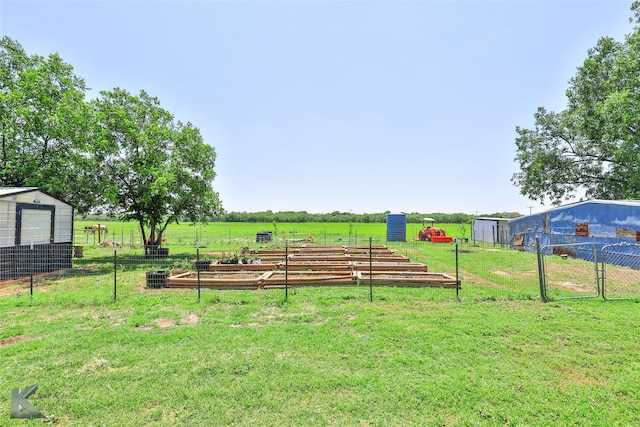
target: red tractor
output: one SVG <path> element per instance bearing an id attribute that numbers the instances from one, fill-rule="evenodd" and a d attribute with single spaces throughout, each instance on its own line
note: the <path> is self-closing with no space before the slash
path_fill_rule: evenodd
<path id="1" fill-rule="evenodd" d="M 421 241 L 427 241 L 437 243 L 445 243 L 452 242 L 453 238 L 449 236 L 446 236 L 446 233 L 444 229 L 438 228 L 431 226 L 425 227 L 423 223 L 423 228 L 419 231 L 417 239 Z M 432 225 L 434 221 L 426 217 L 424 221 L 431 220 Z"/>

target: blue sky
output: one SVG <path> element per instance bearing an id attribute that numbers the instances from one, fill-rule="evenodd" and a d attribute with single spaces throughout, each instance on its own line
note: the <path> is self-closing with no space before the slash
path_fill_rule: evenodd
<path id="1" fill-rule="evenodd" d="M 601 36 L 610 36 L 620 41 L 632 31 L 630 1 L 93 1 L 58 1 L 0 0 L 0 33 L 19 41 L 29 54 L 47 55 L 56 51 L 92 89 L 87 97 L 96 98 L 99 91 L 120 87 L 134 93 L 145 89 L 179 120 L 192 122 L 218 153 L 215 186 L 227 211 L 291 210 L 318 213 L 337 211 L 360 213 L 393 212 L 535 213 L 548 208 L 523 197 L 509 179 L 515 171 L 515 126 L 531 127 L 537 106 L 559 111 L 565 107 L 567 82 Z"/>

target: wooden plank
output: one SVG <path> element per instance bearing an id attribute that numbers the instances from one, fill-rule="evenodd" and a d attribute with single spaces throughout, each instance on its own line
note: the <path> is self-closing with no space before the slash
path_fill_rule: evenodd
<path id="1" fill-rule="evenodd" d="M 262 262 L 259 264 L 214 264 L 210 265 L 208 271 L 265 271 L 272 270 L 278 267 L 276 262 Z"/>

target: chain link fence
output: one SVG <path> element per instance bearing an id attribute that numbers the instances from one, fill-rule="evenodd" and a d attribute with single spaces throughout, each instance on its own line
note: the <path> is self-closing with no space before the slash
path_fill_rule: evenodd
<path id="1" fill-rule="evenodd" d="M 541 296 L 546 300 L 574 299 L 585 298 L 596 298 L 600 296 L 600 281 L 598 249 L 594 243 L 580 243 L 576 244 L 567 244 L 547 245 L 540 247 L 540 253 L 542 257 L 541 270 Z"/>
<path id="2" fill-rule="evenodd" d="M 541 264 L 541 295 L 544 300 L 551 300 L 593 298 L 601 297 L 608 300 L 625 299 L 640 299 L 640 246 L 633 244 L 615 244 L 599 246 L 595 243 L 583 243 L 545 245 L 540 248 Z"/>
<path id="3" fill-rule="evenodd" d="M 640 293 L 640 246 L 636 244 L 616 244 L 614 245 L 607 245 L 602 248 L 602 263 L 603 267 L 601 272 L 602 294 L 605 299 L 636 299 Z"/>

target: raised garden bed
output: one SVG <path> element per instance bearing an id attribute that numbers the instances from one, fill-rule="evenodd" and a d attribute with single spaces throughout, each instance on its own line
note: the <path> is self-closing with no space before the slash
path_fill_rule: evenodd
<path id="1" fill-rule="evenodd" d="M 456 278 L 444 273 L 428 272 L 425 264 L 413 262 L 407 257 L 395 254 L 383 247 L 377 247 L 373 257 L 369 258 L 368 247 L 314 247 L 313 251 L 304 247 L 298 247 L 299 252 L 290 253 L 288 263 L 284 261 L 285 251 L 281 250 L 252 251 L 252 258 L 260 258 L 260 263 L 217 263 L 206 265 L 207 269 L 199 272 L 188 272 L 171 276 L 165 279 L 167 288 L 194 288 L 198 286 L 213 289 L 239 289 L 282 288 L 286 286 L 354 286 L 360 285 L 428 287 L 456 287 Z M 329 254 L 333 249 L 342 253 Z M 197 268 L 205 267 L 204 263 Z"/>
<path id="2" fill-rule="evenodd" d="M 302 261 L 292 260 L 287 263 L 283 262 L 279 262 L 277 265 L 277 270 L 302 271 L 306 270 L 311 271 L 353 271 L 353 263 L 350 261 L 336 261 L 332 262 L 312 261 Z"/>
<path id="3" fill-rule="evenodd" d="M 253 264 L 225 264 L 217 263 L 209 265 L 209 266 L 207 271 L 211 272 L 224 271 L 268 271 L 277 268 L 277 263 L 273 262 L 265 262 L 267 263 Z"/>
<path id="4" fill-rule="evenodd" d="M 427 272 L 428 268 L 425 264 L 410 262 L 382 262 L 378 261 L 370 263 L 367 261 L 354 261 L 353 264 L 355 270 L 362 271 L 404 271 L 418 271 Z"/>
<path id="5" fill-rule="evenodd" d="M 353 272 L 336 272 L 314 271 L 297 271 L 293 272 L 275 271 L 266 274 L 261 280 L 261 287 L 266 288 L 281 288 L 287 285 L 292 286 L 334 286 L 357 285 L 357 275 Z"/>
<path id="6" fill-rule="evenodd" d="M 394 271 L 378 272 L 358 271 L 357 273 L 359 284 L 364 285 L 372 284 L 378 286 L 436 287 L 441 287 L 456 288 L 456 278 L 444 273 L 416 272 L 402 272 Z"/>
<path id="7" fill-rule="evenodd" d="M 199 282 L 201 288 L 218 289 L 257 289 L 260 277 L 265 272 L 200 272 L 200 278 Z M 189 272 L 167 278 L 166 283 L 167 288 L 198 288 L 198 273 Z"/>
<path id="8" fill-rule="evenodd" d="M 410 262 L 410 258 L 406 256 L 402 255 L 394 254 L 373 254 L 370 258 L 369 254 L 351 254 L 347 256 L 349 256 L 351 260 L 358 261 L 367 261 L 371 260 L 377 262 Z"/>

